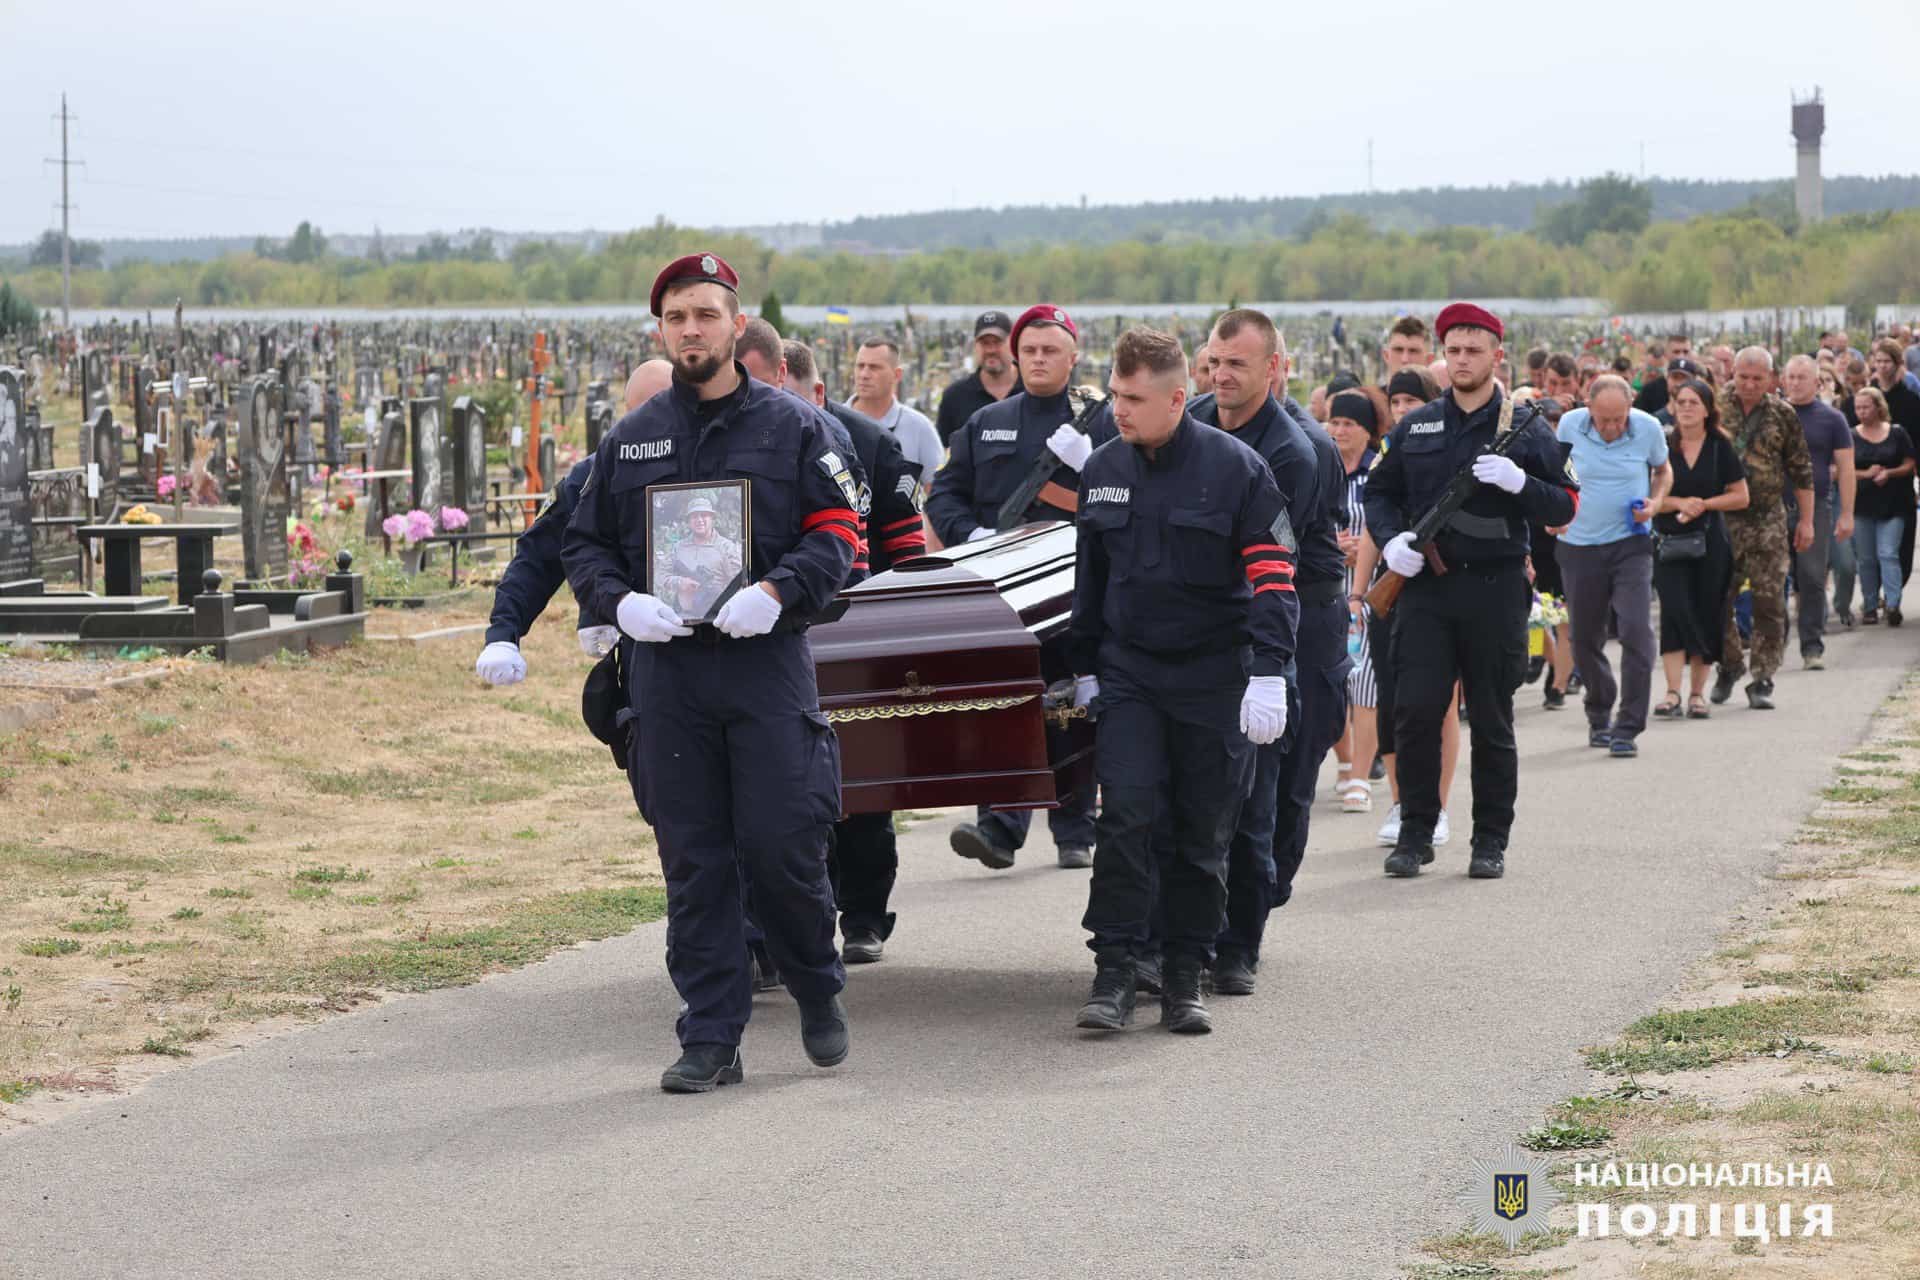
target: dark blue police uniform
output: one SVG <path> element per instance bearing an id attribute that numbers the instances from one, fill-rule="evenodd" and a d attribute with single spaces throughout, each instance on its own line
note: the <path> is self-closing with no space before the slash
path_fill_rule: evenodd
<path id="1" fill-rule="evenodd" d="M 1217 942 L 1222 968 L 1237 960 L 1256 967 L 1268 914 L 1290 897 L 1292 881 L 1304 856 L 1308 820 L 1319 764 L 1340 734 L 1345 712 L 1345 679 L 1351 663 L 1346 651 L 1346 612 L 1341 602 L 1343 561 L 1336 534 L 1344 524 L 1344 471 L 1336 448 L 1316 424 L 1306 427 L 1271 395 L 1251 420 L 1230 433 L 1267 461 L 1279 487 L 1298 545 L 1295 585 L 1299 611 L 1294 662 L 1289 671 L 1289 729 L 1280 740 L 1256 749 L 1252 784 L 1230 847 L 1227 923 Z M 1219 426 L 1217 399 L 1209 395 L 1196 398 L 1191 412 L 1198 422 Z"/>
<path id="2" fill-rule="evenodd" d="M 1513 819 L 1518 767 L 1511 700 L 1524 675 L 1532 591 L 1525 572 L 1530 523 L 1558 526 L 1572 521 L 1579 486 L 1565 468 L 1564 453 L 1545 417 L 1530 405 L 1517 405 L 1510 428 L 1520 435 L 1508 455 L 1527 477 L 1518 495 L 1482 483 L 1434 542 L 1447 573 L 1429 568 L 1407 581 L 1392 615 L 1396 694 L 1394 737 L 1402 816 L 1401 846 L 1426 849 L 1440 811 L 1440 730 L 1443 717 L 1453 713 L 1453 684 L 1462 681 L 1470 719 L 1474 850 L 1504 851 Z M 1386 451 L 1369 474 L 1365 498 L 1368 533 L 1383 547 L 1428 512 L 1456 475 L 1493 444 L 1504 395 L 1496 388 L 1491 400 L 1470 414 L 1462 414 L 1451 392 L 1404 417 L 1388 436 Z"/>
<path id="3" fill-rule="evenodd" d="M 602 444 L 565 540 L 564 557 L 572 589 L 599 617 L 616 617 L 620 599 L 647 584 L 647 488 L 657 484 L 743 478 L 751 483 L 751 581 L 773 585 L 784 608 L 771 634 L 735 640 L 706 625 L 666 643 L 634 643 L 630 687 L 635 716 L 630 774 L 640 811 L 655 830 L 668 896 L 671 976 L 687 1006 L 677 1025 L 682 1045 L 737 1045 L 750 1013 L 751 989 L 740 876 L 747 876 L 766 945 L 789 990 L 804 1007 L 832 999 L 845 983 L 833 936 L 833 904 L 825 862 L 826 831 L 839 814 L 839 745 L 820 707 L 806 628 L 846 581 L 858 540 L 851 472 L 829 444 L 818 412 L 796 397 L 754 381 L 736 364 L 740 386 L 729 396 L 704 402 L 682 381 L 623 418 Z"/>
<path id="4" fill-rule="evenodd" d="M 1153 453 L 1116 439 L 1094 451 L 1082 474 L 1070 654 L 1075 674 L 1097 676 L 1096 771 L 1103 797 L 1085 927 L 1101 964 L 1128 964 L 1147 939 L 1158 879 L 1168 963 L 1204 964 L 1225 921 L 1227 850 L 1249 782 L 1253 749 L 1237 722 L 1249 676 L 1284 676 L 1293 658 L 1298 612 L 1293 585 L 1294 557 L 1279 487 L 1260 455 L 1226 434 L 1184 416 L 1173 437 Z M 1155 841 L 1156 814 L 1167 812 L 1167 838 Z"/>
<path id="5" fill-rule="evenodd" d="M 579 462 L 557 485 L 550 501 L 516 543 L 511 561 L 496 588 L 494 603 L 485 637 L 486 641 L 516 643 L 528 633 L 566 577 L 561 553 L 564 535 L 594 461 L 590 456 Z M 576 629 L 602 624 L 582 605 Z"/>
<path id="6" fill-rule="evenodd" d="M 1000 508 L 1032 471 L 1054 430 L 1076 418 L 1067 391 L 1045 396 L 1024 390 L 976 411 L 951 439 L 948 459 L 936 474 L 926 501 L 926 515 L 943 545 L 962 546 L 977 528 L 995 529 Z M 1086 848 L 1094 845 L 1093 796 L 1075 796 L 1047 813 L 1050 830 L 1057 846 Z M 1024 843 L 1031 825 L 1032 810 L 995 811 L 982 808 L 977 824 L 998 846 L 1017 851 Z M 1117 436 L 1109 408 L 1103 407 L 1088 424 L 1088 434 L 1096 448 Z M 1036 501 L 1025 515 L 1028 521 L 1070 519 L 1074 513 Z M 1063 464 L 1055 473 L 1054 482 L 1072 492 L 1081 480 Z"/>

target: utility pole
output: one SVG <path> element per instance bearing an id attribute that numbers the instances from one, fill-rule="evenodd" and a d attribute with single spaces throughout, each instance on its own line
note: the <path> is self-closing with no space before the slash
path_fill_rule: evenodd
<path id="1" fill-rule="evenodd" d="M 61 102 L 61 127 L 62 237 L 63 315 L 63 329 L 70 329 L 71 289 L 71 258 L 68 137 L 66 96 L 63 92 Z"/>

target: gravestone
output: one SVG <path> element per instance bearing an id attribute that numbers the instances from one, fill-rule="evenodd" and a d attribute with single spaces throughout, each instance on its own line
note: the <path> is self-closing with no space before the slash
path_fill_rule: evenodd
<path id="1" fill-rule="evenodd" d="M 53 455 L 53 428 L 51 424 L 42 424 L 38 406 L 30 405 L 26 408 L 23 430 L 31 458 L 30 471 L 51 470 L 55 465 Z"/>
<path id="2" fill-rule="evenodd" d="M 80 467 L 37 470 L 28 476 L 36 576 L 46 579 L 79 579 L 81 564 L 80 544 L 72 518 L 88 519 L 84 469 Z"/>
<path id="3" fill-rule="evenodd" d="M 486 412 L 467 395 L 455 400 L 452 411 L 452 429 L 454 460 L 454 504 L 467 512 L 470 522 L 469 531 L 478 533 L 486 530 L 487 463 L 486 452 Z"/>
<path id="4" fill-rule="evenodd" d="M 436 398 L 419 397 L 409 401 L 410 438 L 412 457 L 412 503 L 415 508 L 432 513 L 451 499 L 450 485 L 443 487 L 443 456 L 441 432 L 441 401 Z"/>
<path id="5" fill-rule="evenodd" d="M 363 408 L 374 403 L 378 400 L 380 393 L 378 368 L 370 363 L 356 364 L 354 402 L 357 407 Z"/>
<path id="6" fill-rule="evenodd" d="M 399 401 L 394 398 L 384 398 L 381 404 L 395 406 L 386 411 L 380 419 L 377 431 L 372 470 L 383 471 L 401 470 L 405 467 L 407 453 L 406 426 L 397 408 Z M 381 517 L 378 498 L 381 487 L 385 486 L 391 496 L 399 494 L 400 486 L 389 481 L 377 481 L 370 484 L 366 496 L 367 509 L 364 524 L 365 535 L 370 539 L 381 535 Z M 396 501 L 390 501 L 389 514 L 404 510 L 404 505 Z"/>
<path id="7" fill-rule="evenodd" d="M 98 349 L 88 352 L 83 361 L 83 374 L 86 385 L 83 412 L 89 415 L 110 403 L 109 379 L 106 354 Z"/>
<path id="8" fill-rule="evenodd" d="M 0 368 L 0 583 L 34 577 L 31 513 L 28 474 L 30 461 L 25 429 L 24 375 L 19 368 Z"/>
<path id="9" fill-rule="evenodd" d="M 137 468 L 147 486 L 152 487 L 157 482 L 158 470 L 157 435 L 158 431 L 154 407 L 149 401 L 148 392 L 155 376 L 152 369 L 140 364 L 133 369 L 134 438 L 132 442 Z"/>
<path id="10" fill-rule="evenodd" d="M 591 453 L 597 452 L 600 442 L 612 428 L 615 422 L 608 383 L 603 380 L 596 380 L 588 385 L 587 392 L 586 427 L 587 451 Z"/>
<path id="11" fill-rule="evenodd" d="M 288 474 L 288 436 L 284 414 L 284 388 L 275 378 L 263 375 L 254 377 L 242 388 L 237 426 L 242 482 L 242 536 L 247 578 L 256 583 L 285 577 L 288 571 L 287 520 L 293 509 Z"/>
<path id="12" fill-rule="evenodd" d="M 313 465 L 316 461 L 312 433 L 312 420 L 321 409 L 319 388 L 311 378 L 302 377 L 294 386 L 293 396 L 294 440 L 294 460 L 304 467 Z"/>
<path id="13" fill-rule="evenodd" d="M 83 469 L 98 466 L 97 492 L 90 499 L 94 517 L 103 521 L 113 518 L 117 507 L 122 460 L 120 431 L 109 407 L 102 406 L 88 419 L 81 437 L 81 462 Z"/>
<path id="14" fill-rule="evenodd" d="M 337 382 L 329 380 L 323 398 L 324 461 L 329 467 L 337 469 L 345 463 L 345 451 L 341 418 L 341 402 Z"/>

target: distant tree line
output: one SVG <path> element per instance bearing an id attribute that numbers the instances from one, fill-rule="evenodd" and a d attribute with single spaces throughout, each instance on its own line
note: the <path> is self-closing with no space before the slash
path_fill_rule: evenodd
<path id="1" fill-rule="evenodd" d="M 74 275 L 74 303 L 81 306 L 170 306 L 177 296 L 199 306 L 388 306 L 642 303 L 662 262 L 701 248 L 724 254 L 740 271 L 751 299 L 773 293 L 786 305 L 1122 301 L 1139 303 L 1481 297 L 1602 297 L 1624 311 L 1920 300 L 1920 210 L 1847 215 L 1799 229 L 1790 209 L 1756 199 L 1734 212 L 1671 223 L 1649 218 L 1645 188 L 1624 179 L 1595 179 L 1551 211 L 1537 235 L 1463 226 L 1414 231 L 1382 229 L 1356 213 L 1328 217 L 1301 234 L 1249 242 L 1138 240 L 1101 244 L 1060 243 L 1023 249 L 953 249 L 900 256 L 823 253 L 778 254 L 750 239 L 660 223 L 614 237 L 596 252 L 547 242 L 521 242 L 505 259 L 431 242 L 412 255 L 387 261 L 327 254 L 318 229 L 309 229 L 302 261 L 293 257 L 300 233 L 277 255 L 231 254 L 207 263 L 127 263 Z M 59 298 L 59 268 L 42 266 L 3 274 L 20 296 L 43 305 Z"/>

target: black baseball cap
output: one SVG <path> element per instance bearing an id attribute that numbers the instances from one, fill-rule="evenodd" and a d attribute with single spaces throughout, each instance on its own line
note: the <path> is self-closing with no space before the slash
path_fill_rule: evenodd
<path id="1" fill-rule="evenodd" d="M 1003 337 L 1010 336 L 1013 325 L 1012 319 L 1004 312 L 996 310 L 990 310 L 983 313 L 977 318 L 972 335 L 976 338 L 987 332 L 997 332 Z"/>
<path id="2" fill-rule="evenodd" d="M 1679 356 L 1668 361 L 1667 370 L 1668 374 L 1679 373 L 1684 373 L 1691 377 L 1698 377 L 1701 372 L 1700 366 L 1691 357 Z"/>

